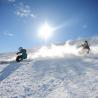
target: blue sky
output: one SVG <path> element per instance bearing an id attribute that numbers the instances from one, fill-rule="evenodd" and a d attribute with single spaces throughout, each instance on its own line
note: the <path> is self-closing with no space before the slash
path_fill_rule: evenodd
<path id="1" fill-rule="evenodd" d="M 0 52 L 6 52 L 15 51 L 19 48 L 18 47 L 22 46 L 25 48 L 31 48 L 46 44 L 47 43 L 61 43 L 67 40 L 80 38 L 85 37 L 87 37 L 98 36 L 98 0 L 0 0 Z M 53 36 L 49 39 L 46 42 L 38 37 L 38 30 L 40 27 L 40 25 L 44 24 L 45 20 L 46 21 L 53 27 L 58 27 L 57 31 L 56 29 Z"/>

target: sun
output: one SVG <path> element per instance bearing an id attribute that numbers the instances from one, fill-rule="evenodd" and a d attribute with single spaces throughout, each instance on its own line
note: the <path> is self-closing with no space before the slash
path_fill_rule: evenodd
<path id="1" fill-rule="evenodd" d="M 53 29 L 46 21 L 39 29 L 39 31 L 38 36 L 42 39 L 46 40 L 50 38 L 53 34 Z"/>

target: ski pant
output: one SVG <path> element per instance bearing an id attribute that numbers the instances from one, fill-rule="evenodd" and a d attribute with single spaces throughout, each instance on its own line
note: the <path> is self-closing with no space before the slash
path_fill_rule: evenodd
<path id="1" fill-rule="evenodd" d="M 16 57 L 16 61 L 19 62 L 22 60 L 23 60 L 23 58 L 21 54 L 20 56 L 18 56 Z"/>

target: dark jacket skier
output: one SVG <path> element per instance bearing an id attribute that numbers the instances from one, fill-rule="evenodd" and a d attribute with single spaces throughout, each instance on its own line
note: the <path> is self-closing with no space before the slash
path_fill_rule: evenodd
<path id="1" fill-rule="evenodd" d="M 89 45 L 87 41 L 85 41 L 84 44 L 82 44 L 83 49 L 87 49 L 88 50 L 87 53 L 89 53 L 90 49 Z"/>
<path id="2" fill-rule="evenodd" d="M 16 60 L 18 62 L 20 62 L 22 60 L 27 58 L 27 53 L 25 48 L 24 50 L 21 46 L 19 49 L 19 52 L 17 52 L 18 57 L 17 55 Z"/>

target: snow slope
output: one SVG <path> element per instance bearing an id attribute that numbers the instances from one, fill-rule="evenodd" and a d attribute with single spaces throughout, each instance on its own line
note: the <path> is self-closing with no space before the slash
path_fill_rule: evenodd
<path id="1" fill-rule="evenodd" d="M 63 45 L 56 45 L 44 46 L 39 49 L 33 50 L 29 50 L 28 53 L 28 59 L 23 61 L 19 63 L 17 63 L 13 60 L 15 59 L 15 55 L 14 53 L 10 54 L 0 54 L 0 62 L 4 61 L 2 62 L 4 63 L 0 63 L 0 98 L 98 98 L 98 43 L 91 45 L 91 52 L 90 54 L 79 54 L 80 48 L 77 48 L 78 45 L 80 45 L 81 41 L 68 41 Z M 91 40 L 91 44 L 93 43 L 93 40 Z"/>

